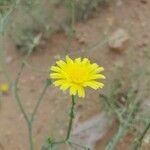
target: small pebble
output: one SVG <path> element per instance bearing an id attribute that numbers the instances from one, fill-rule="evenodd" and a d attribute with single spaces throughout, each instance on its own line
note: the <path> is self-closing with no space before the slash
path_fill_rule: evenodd
<path id="1" fill-rule="evenodd" d="M 115 51 L 120 52 L 125 49 L 127 45 L 130 38 L 129 35 L 126 30 L 125 30 L 121 28 L 119 29 L 118 29 L 114 32 L 112 34 L 109 38 L 108 41 L 108 45 L 110 49 Z"/>

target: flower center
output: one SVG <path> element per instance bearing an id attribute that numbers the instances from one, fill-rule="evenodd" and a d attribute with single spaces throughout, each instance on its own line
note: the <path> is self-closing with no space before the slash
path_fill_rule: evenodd
<path id="1" fill-rule="evenodd" d="M 87 75 L 87 71 L 83 68 L 73 68 L 70 74 L 70 79 L 71 77 L 72 82 L 79 84 L 85 81 Z"/>

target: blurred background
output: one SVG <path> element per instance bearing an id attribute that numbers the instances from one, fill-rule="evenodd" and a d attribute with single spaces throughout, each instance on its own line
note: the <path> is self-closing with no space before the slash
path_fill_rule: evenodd
<path id="1" fill-rule="evenodd" d="M 86 57 L 104 67 L 105 69 L 104 73 L 106 77 L 104 90 L 96 91 L 87 89 L 85 98 L 78 101 L 76 109 L 76 117 L 74 124 L 72 135 L 72 139 L 81 144 L 89 146 L 93 150 L 126 150 L 131 149 L 136 150 L 137 141 L 143 141 L 138 148 L 142 150 L 150 150 L 150 135 L 148 130 L 150 127 L 150 96 L 149 92 L 150 88 L 150 0 L 51 0 L 0 0 L 0 85 L 4 83 L 9 84 L 9 89 L 5 91 L 1 87 L 0 96 L 0 150 L 25 150 L 29 149 L 27 128 L 23 116 L 18 108 L 13 92 L 13 84 L 16 77 L 16 73 L 23 58 L 29 53 L 29 60 L 25 62 L 25 68 L 20 78 L 19 89 L 21 100 L 28 115 L 30 115 L 36 103 L 36 99 L 42 89 L 44 82 L 49 76 L 48 74 L 50 66 L 54 64 L 57 59 L 64 58 L 67 53 L 71 58 L 82 57 Z M 50 150 L 48 149 L 41 149 L 49 136 L 59 140 L 63 138 L 68 127 L 68 109 L 70 105 L 70 98 L 67 92 L 64 93 L 52 85 L 48 89 L 38 110 L 33 125 L 33 129 L 34 145 L 36 150 Z M 56 149 L 67 150 L 77 149 L 79 148 L 62 145 L 54 148 Z M 112 147 L 109 141 L 114 141 Z"/>

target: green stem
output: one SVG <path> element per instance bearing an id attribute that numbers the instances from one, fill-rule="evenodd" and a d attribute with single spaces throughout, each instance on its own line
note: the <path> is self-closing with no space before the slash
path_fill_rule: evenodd
<path id="1" fill-rule="evenodd" d="M 20 95 L 19 97 L 18 90 L 18 85 L 20 77 L 25 65 L 23 64 L 25 63 L 22 63 L 19 71 L 17 74 L 16 81 L 15 79 L 14 86 L 14 90 L 15 98 L 20 109 L 22 114 L 23 114 L 24 118 L 25 119 L 27 123 L 29 123 L 29 119 L 27 114 L 21 102 Z"/>
<path id="2" fill-rule="evenodd" d="M 14 90 L 15 98 L 22 114 L 23 114 L 25 120 L 28 128 L 28 134 L 29 138 L 30 150 L 34 150 L 33 145 L 32 130 L 32 124 L 23 106 L 21 102 L 20 95 L 19 97 L 18 90 L 18 85 L 21 74 L 25 66 L 24 62 L 22 62 L 21 66 L 17 74 L 17 75 L 14 85 Z"/>
<path id="3" fill-rule="evenodd" d="M 35 114 L 36 114 L 42 100 L 47 90 L 47 89 L 51 83 L 51 81 L 47 81 L 45 84 L 45 85 L 40 95 L 39 96 L 38 100 L 35 106 L 31 115 L 31 122 L 35 121 L 34 120 Z"/>
<path id="4" fill-rule="evenodd" d="M 112 139 L 108 144 L 106 148 L 104 149 L 107 150 L 114 150 L 115 147 L 122 137 L 126 134 L 127 130 L 127 128 L 123 126 L 120 126 L 117 132 Z"/>
<path id="5" fill-rule="evenodd" d="M 73 123 L 73 120 L 75 116 L 75 112 L 74 111 L 76 103 L 75 96 L 72 96 L 72 103 L 70 112 L 69 117 L 70 117 L 69 124 L 69 125 L 66 138 L 65 141 L 68 141 L 70 139 L 71 131 Z"/>
<path id="6" fill-rule="evenodd" d="M 138 150 L 141 146 L 144 138 L 150 128 L 150 120 L 149 122 L 146 126 L 143 131 L 140 135 L 138 139 L 137 139 L 135 144 L 134 144 L 132 149 L 134 150 Z"/>
<path id="7" fill-rule="evenodd" d="M 33 146 L 32 131 L 32 124 L 23 106 L 21 102 L 20 95 L 19 97 L 18 90 L 18 85 L 21 74 L 25 66 L 26 65 L 22 62 L 19 72 L 18 71 L 17 75 L 14 85 L 14 90 L 15 98 L 22 114 L 23 114 L 25 120 L 28 128 L 28 134 L 29 138 L 30 150 L 34 150 Z"/>
<path id="8" fill-rule="evenodd" d="M 33 141 L 33 133 L 32 126 L 32 122 L 29 122 L 28 125 L 28 130 L 29 142 L 30 150 L 34 150 Z"/>
<path id="9" fill-rule="evenodd" d="M 20 109 L 21 113 L 22 113 L 25 120 L 28 128 L 28 132 L 29 140 L 30 150 L 34 150 L 33 144 L 32 129 L 32 122 L 29 118 L 26 111 L 25 110 L 25 109 L 21 101 L 21 99 L 18 93 L 18 86 L 21 75 L 25 67 L 25 62 L 28 58 L 30 56 L 31 50 L 29 50 L 29 54 L 28 52 L 27 56 L 25 56 L 21 63 L 19 70 L 18 70 L 14 84 L 14 93 L 16 101 Z"/>
<path id="10" fill-rule="evenodd" d="M 68 51 L 71 47 L 74 35 L 75 27 L 74 29 L 75 21 L 75 0 L 71 0 L 69 1 L 69 5 L 68 8 L 69 6 L 68 10 L 70 11 L 68 11 L 70 15 L 71 23 L 68 35 L 68 43 L 66 52 L 68 52 Z"/>
<path id="11" fill-rule="evenodd" d="M 66 137 L 64 140 L 60 141 L 56 142 L 58 141 L 49 142 L 49 146 L 63 144 L 67 144 L 71 146 L 73 146 L 86 150 L 90 150 L 90 148 L 86 147 L 86 146 L 78 144 L 79 143 L 75 143 L 70 140 L 73 123 L 73 119 L 75 118 L 75 110 L 76 100 L 76 96 L 73 96 L 72 94 L 72 101 L 69 115 L 70 119 L 69 117 L 69 124 Z"/>
<path id="12" fill-rule="evenodd" d="M 91 149 L 87 147 L 76 143 L 72 142 L 69 141 L 69 144 L 73 145 L 82 149 L 86 150 L 90 150 Z"/>

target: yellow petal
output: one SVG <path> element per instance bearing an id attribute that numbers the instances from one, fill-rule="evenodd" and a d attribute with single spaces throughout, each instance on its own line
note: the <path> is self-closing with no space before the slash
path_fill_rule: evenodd
<path id="1" fill-rule="evenodd" d="M 57 73 L 51 73 L 50 76 L 50 78 L 56 79 L 63 78 L 65 77 L 61 74 Z"/>
<path id="2" fill-rule="evenodd" d="M 96 69 L 96 73 L 99 73 L 105 70 L 104 69 L 103 67 L 99 67 Z"/>
<path id="3" fill-rule="evenodd" d="M 61 86 L 61 85 L 65 84 L 66 81 L 64 80 L 58 80 L 56 81 L 55 81 L 52 83 L 56 86 Z"/>
<path id="4" fill-rule="evenodd" d="M 73 64 L 73 60 L 67 55 L 66 58 L 66 62 L 69 64 Z"/>
<path id="5" fill-rule="evenodd" d="M 98 68 L 98 65 L 95 63 L 94 63 L 91 65 L 91 69 L 94 70 Z"/>
<path id="6" fill-rule="evenodd" d="M 53 66 L 49 69 L 52 71 L 57 72 L 61 72 L 61 69 L 59 67 Z"/>
<path id="7" fill-rule="evenodd" d="M 76 58 L 75 61 L 75 63 L 80 64 L 81 62 L 81 58 Z"/>
<path id="8" fill-rule="evenodd" d="M 88 78 L 91 80 L 98 79 L 105 79 L 105 76 L 101 74 L 94 74 L 96 75 L 92 75 Z"/>
<path id="9" fill-rule="evenodd" d="M 66 65 L 66 63 L 62 60 L 57 61 L 56 63 L 59 67 L 63 69 Z"/>
<path id="10" fill-rule="evenodd" d="M 69 83 L 65 83 L 61 85 L 60 89 L 64 91 L 68 89 L 70 86 L 70 84 Z"/>
<path id="11" fill-rule="evenodd" d="M 90 82 L 85 82 L 84 85 L 84 87 L 88 86 L 96 90 L 96 89 L 101 88 L 105 85 L 104 84 L 96 81 L 88 81 Z"/>
<path id="12" fill-rule="evenodd" d="M 75 85 L 72 85 L 70 88 L 70 95 L 76 95 L 77 89 Z"/>
<path id="13" fill-rule="evenodd" d="M 82 62 L 82 64 L 89 64 L 90 63 L 89 59 L 85 58 L 84 58 Z"/>
<path id="14" fill-rule="evenodd" d="M 83 87 L 78 87 L 78 93 L 79 97 L 85 97 L 85 91 Z"/>

